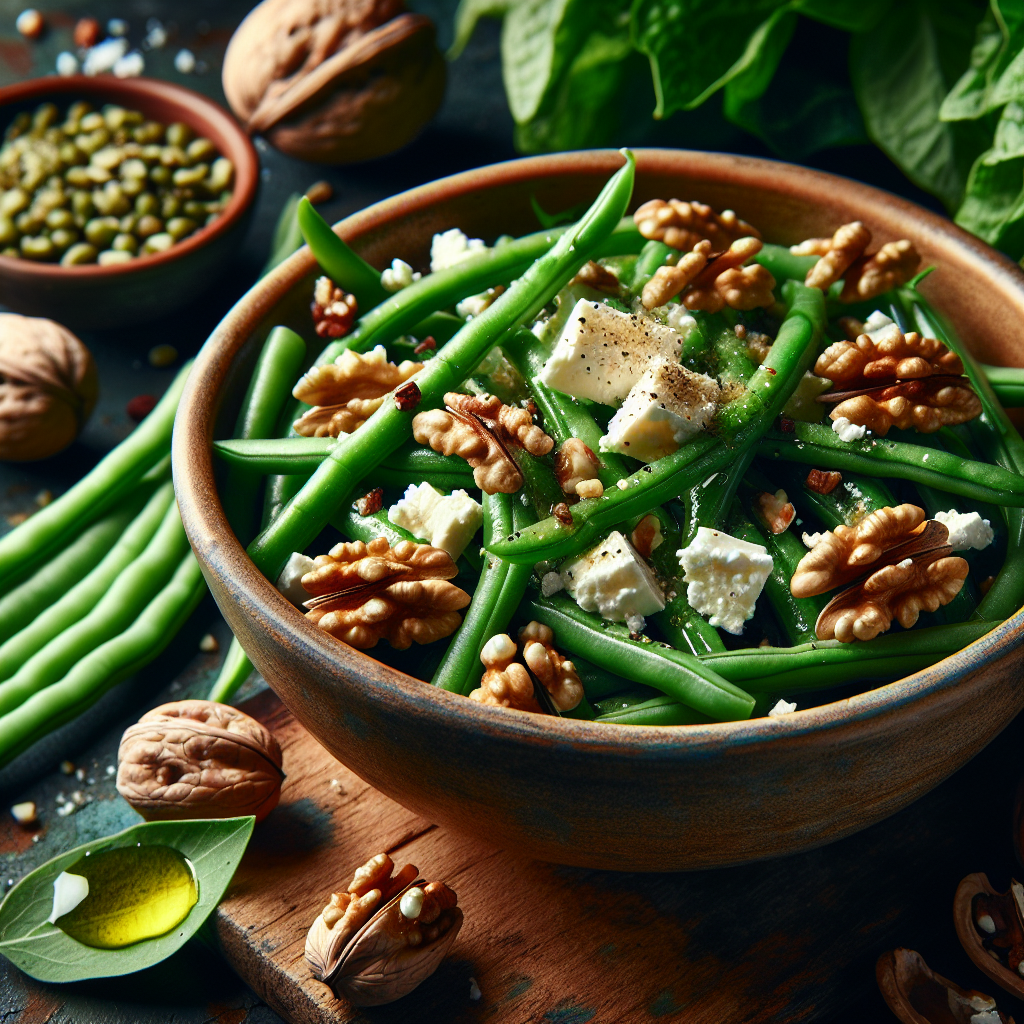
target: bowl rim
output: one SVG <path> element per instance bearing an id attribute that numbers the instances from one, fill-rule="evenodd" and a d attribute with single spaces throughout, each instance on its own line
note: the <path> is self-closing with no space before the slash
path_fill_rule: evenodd
<path id="1" fill-rule="evenodd" d="M 931 698 L 943 704 L 960 680 L 1012 652 L 1020 643 L 1024 624 L 1024 607 L 981 638 L 928 668 L 847 698 L 784 715 L 673 728 L 605 723 L 522 713 L 510 714 L 434 687 L 340 643 L 311 623 L 258 571 L 227 524 L 214 483 L 211 441 L 215 417 L 211 406 L 237 353 L 251 335 L 251 329 L 234 339 L 244 322 L 259 323 L 285 295 L 293 283 L 314 271 L 317 265 L 306 245 L 250 289 L 217 326 L 198 355 L 181 397 L 172 446 L 175 487 L 185 529 L 206 573 L 222 578 L 247 616 L 263 615 L 261 626 L 269 643 L 290 642 L 329 676 L 331 670 L 377 689 L 377 696 L 399 702 L 431 724 L 501 738 L 661 759 L 699 757 L 773 742 L 784 737 L 799 740 L 853 727 L 884 729 L 884 719 L 905 711 L 906 705 Z M 985 272 L 993 288 L 1015 292 L 1024 306 L 1024 274 L 1015 263 L 943 217 L 885 191 L 840 176 L 774 160 L 692 150 L 634 149 L 638 172 L 699 175 L 711 168 L 715 183 L 754 184 L 771 179 L 780 192 L 798 195 L 809 180 L 844 190 L 853 205 L 892 217 L 894 211 L 913 223 L 919 237 L 932 234 L 959 243 L 966 260 Z M 578 174 L 610 174 L 621 165 L 622 156 L 615 150 L 591 150 L 522 158 L 469 170 L 418 186 L 372 205 L 338 222 L 333 229 L 351 244 L 400 217 L 412 216 L 439 201 L 518 181 Z M 371 681 L 361 669 L 367 662 L 376 667 Z"/>
<path id="2" fill-rule="evenodd" d="M 187 112 L 189 116 L 216 127 L 231 141 L 235 180 L 231 198 L 221 215 L 166 251 L 138 257 L 127 263 L 104 266 L 89 264 L 64 267 L 60 263 L 42 262 L 0 255 L 0 275 L 18 275 L 28 279 L 94 282 L 99 279 L 130 275 L 155 269 L 189 254 L 230 231 L 255 199 L 260 177 L 259 157 L 249 136 L 223 107 L 202 94 L 172 82 L 141 76 L 123 79 L 108 74 L 93 76 L 79 74 L 70 76 L 42 76 L 0 88 L 0 110 L 11 104 L 65 94 L 107 97 L 108 101 L 128 105 L 138 97 L 164 102 Z"/>

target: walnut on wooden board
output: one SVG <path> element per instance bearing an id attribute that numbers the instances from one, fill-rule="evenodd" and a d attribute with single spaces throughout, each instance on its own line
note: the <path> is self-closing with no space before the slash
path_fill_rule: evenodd
<path id="1" fill-rule="evenodd" d="M 979 416 L 982 410 L 980 401 L 966 377 L 935 377 L 916 380 L 901 381 L 883 388 L 857 393 L 838 402 L 829 415 L 832 420 L 844 418 L 850 422 L 867 428 L 880 436 L 885 436 L 890 428 L 913 429 L 923 433 L 932 433 L 943 427 L 967 422 Z M 842 393 L 830 393 L 828 397 L 833 400 L 842 397 Z"/>
<path id="2" fill-rule="evenodd" d="M 758 230 L 738 217 L 733 210 L 726 210 L 719 214 L 706 204 L 694 201 L 652 199 L 641 205 L 634 213 L 634 221 L 644 238 L 659 241 L 685 252 L 691 251 L 701 240 L 708 240 L 714 250 L 725 250 L 736 239 L 746 236 L 761 237 Z"/>
<path id="3" fill-rule="evenodd" d="M 418 442 L 446 455 L 456 454 L 473 467 L 475 483 L 486 493 L 515 493 L 522 486 L 523 477 L 508 448 L 518 445 L 537 457 L 551 452 L 554 442 L 533 420 L 529 410 L 503 404 L 498 398 L 488 395 L 476 396 L 451 392 L 444 395 L 445 409 L 429 410 L 417 414 L 413 420 L 413 435 Z"/>
<path id="4" fill-rule="evenodd" d="M 358 353 L 348 349 L 333 362 L 310 368 L 293 389 L 293 397 L 314 407 L 293 423 L 294 430 L 303 436 L 334 437 L 357 430 L 380 406 L 386 395 L 422 369 L 424 363 L 406 360 L 397 365 L 389 361 L 383 346 L 378 346 L 368 353 Z"/>
<path id="5" fill-rule="evenodd" d="M 207 700 L 185 700 L 162 705 L 146 713 L 123 733 L 118 752 L 117 789 L 121 796 L 148 821 L 200 818 L 222 818 L 253 814 L 260 821 L 277 805 L 283 776 L 281 750 L 275 738 L 265 726 L 238 710 L 227 705 Z"/>
<path id="6" fill-rule="evenodd" d="M 359 649 L 373 648 L 380 639 L 387 639 L 395 649 L 406 649 L 413 643 L 425 644 L 452 634 L 461 622 L 460 610 L 468 605 L 471 597 L 449 581 L 458 571 L 447 551 L 403 540 L 392 548 L 383 536 L 365 544 L 361 542 L 341 543 L 314 560 L 314 568 L 302 577 L 302 587 L 314 596 L 306 604 L 306 617 L 339 640 Z"/>
<path id="7" fill-rule="evenodd" d="M 409 993 L 434 971 L 454 941 L 464 919 L 454 891 L 443 882 L 418 880 L 418 868 L 408 864 L 395 874 L 393 861 L 385 852 L 372 857 L 356 871 L 347 890 L 334 893 L 307 933 L 304 955 L 316 978 L 329 986 L 335 995 L 357 1006 L 385 1005 Z"/>
<path id="8" fill-rule="evenodd" d="M 962 375 L 964 368 L 960 358 L 938 339 L 923 337 L 917 332 L 903 333 L 895 323 L 871 335 L 859 332 L 855 340 L 833 342 L 819 355 L 814 368 L 815 374 L 833 381 L 839 388 L 861 381 L 877 383 L 890 380 L 918 379 L 936 375 Z"/>

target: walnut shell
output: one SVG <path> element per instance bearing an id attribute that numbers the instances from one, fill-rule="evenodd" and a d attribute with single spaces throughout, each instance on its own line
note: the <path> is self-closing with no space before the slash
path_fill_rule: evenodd
<path id="1" fill-rule="evenodd" d="M 445 86 L 445 61 L 436 45 L 434 24 L 424 16 L 405 12 L 402 0 L 265 0 L 249 13 L 233 36 L 223 61 L 223 85 L 229 104 L 250 133 L 261 133 L 277 148 L 297 158 L 324 163 L 346 163 L 381 157 L 409 143 L 440 106 Z"/>
<path id="2" fill-rule="evenodd" d="M 94 408 L 99 392 L 98 375 L 91 353 L 77 337 L 65 328 L 51 320 L 4 313 L 0 317 L 0 460 L 28 461 L 46 458 L 66 448 L 77 436 Z"/>
<path id="3" fill-rule="evenodd" d="M 222 818 L 253 814 L 259 822 L 277 805 L 283 779 L 281 750 L 275 738 L 263 725 L 235 708 L 207 700 L 188 700 L 164 704 L 145 714 L 138 723 L 125 730 L 118 751 L 117 791 L 148 821 L 200 818 Z"/>

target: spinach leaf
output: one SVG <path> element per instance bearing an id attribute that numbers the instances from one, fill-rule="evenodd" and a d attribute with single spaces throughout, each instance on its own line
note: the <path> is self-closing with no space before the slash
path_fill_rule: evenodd
<path id="1" fill-rule="evenodd" d="M 948 55 L 950 38 L 970 31 L 975 13 L 966 4 L 958 8 L 959 22 L 951 18 L 955 5 L 944 5 L 945 20 L 939 24 L 934 16 L 936 4 L 916 0 L 896 5 L 874 29 L 853 36 L 850 54 L 850 75 L 869 135 L 914 183 L 938 196 L 950 210 L 957 208 L 963 196 L 969 169 L 984 143 L 971 147 L 965 138 L 958 153 L 955 127 L 939 120 L 939 111 L 950 86 L 944 66 L 952 63 Z"/>
<path id="2" fill-rule="evenodd" d="M 965 198 L 955 217 L 956 223 L 1018 260 L 1024 252 L 1024 157 L 992 163 L 986 161 L 986 154 L 975 163 L 968 181 Z"/>
<path id="3" fill-rule="evenodd" d="M 460 0 L 454 19 L 455 38 L 447 54 L 448 59 L 454 60 L 463 52 L 471 37 L 480 18 L 485 17 L 501 18 L 506 14 L 516 0 Z"/>
<path id="4" fill-rule="evenodd" d="M 731 74 L 724 84 L 723 112 L 728 119 L 745 128 L 743 111 L 762 96 L 774 76 L 796 26 L 797 18 L 792 9 L 793 3 L 778 9 L 752 34 L 742 57 L 730 70 Z"/>
<path id="5" fill-rule="evenodd" d="M 799 13 L 813 19 L 848 32 L 863 32 L 875 27 L 893 4 L 903 0 L 797 0 L 794 6 Z"/>
<path id="6" fill-rule="evenodd" d="M 1010 101 L 1003 109 L 996 126 L 992 147 L 981 158 L 984 164 L 991 165 L 1024 157 L 1024 105 L 1016 101 Z"/>
<path id="7" fill-rule="evenodd" d="M 193 936 L 220 901 L 237 868 L 250 837 L 255 819 L 250 816 L 226 819 L 170 821 L 142 823 L 114 835 L 87 843 L 48 861 L 24 877 L 0 904 L 0 952 L 30 976 L 45 982 L 66 982 L 131 973 L 163 961 Z M 167 934 L 118 949 L 94 949 L 75 940 L 47 920 L 52 908 L 54 879 L 88 853 L 133 846 L 137 844 L 157 845 L 175 848 L 192 862 L 198 883 L 199 899 L 182 923 Z"/>

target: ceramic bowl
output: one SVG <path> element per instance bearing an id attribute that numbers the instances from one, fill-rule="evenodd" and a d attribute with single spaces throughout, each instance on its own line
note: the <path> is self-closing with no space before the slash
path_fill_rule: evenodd
<path id="1" fill-rule="evenodd" d="M 63 109 L 76 99 L 85 99 L 98 106 L 109 102 L 140 111 L 147 117 L 165 123 L 182 122 L 209 139 L 235 164 L 235 184 L 230 202 L 218 219 L 164 252 L 114 266 L 85 265 L 70 267 L 0 256 L 0 302 L 21 314 L 49 317 L 76 329 L 106 328 L 150 321 L 196 297 L 216 280 L 245 235 L 259 183 L 259 159 L 247 135 L 224 109 L 196 92 L 168 82 L 143 78 L 120 79 L 108 75 L 39 78 L 0 88 L 0 128 L 5 128 L 16 114 L 50 100 Z"/>
<path id="2" fill-rule="evenodd" d="M 1020 652 L 1024 617 L 1020 612 L 989 635 L 932 668 L 843 700 L 776 718 L 677 728 L 624 727 L 505 712 L 436 690 L 334 640 L 304 619 L 254 567 L 230 531 L 217 496 L 209 444 L 217 429 L 226 437 L 258 345 L 273 324 L 291 321 L 311 337 L 307 314 L 315 262 L 304 248 L 251 290 L 218 327 L 200 354 L 181 401 L 173 447 L 177 493 L 185 526 L 219 606 L 254 663 L 298 719 L 334 756 L 379 790 L 429 820 L 525 855 L 573 865 L 625 870 L 682 870 L 738 863 L 799 851 L 836 840 L 884 818 L 920 797 L 976 755 L 1024 706 Z M 685 151 L 638 150 L 634 206 L 653 197 L 682 197 L 733 210 L 782 244 L 828 233 L 853 218 L 867 223 L 878 242 L 909 236 L 935 270 L 923 289 L 952 319 L 972 349 L 987 362 L 1024 365 L 1024 275 L 1014 264 L 939 216 L 876 189 L 816 171 L 770 161 Z M 622 160 L 613 152 L 597 151 L 520 160 L 456 175 L 389 199 L 341 222 L 335 229 L 377 267 L 397 256 L 423 267 L 433 233 L 455 226 L 484 239 L 536 230 L 531 196 L 547 210 L 566 209 L 593 195 Z"/>

